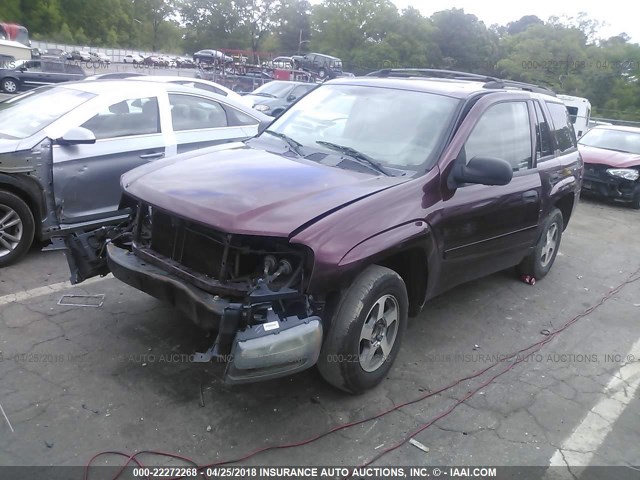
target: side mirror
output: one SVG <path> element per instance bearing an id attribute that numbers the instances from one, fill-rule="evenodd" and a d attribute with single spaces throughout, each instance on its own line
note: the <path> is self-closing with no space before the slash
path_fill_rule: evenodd
<path id="1" fill-rule="evenodd" d="M 513 176 L 513 169 L 509 162 L 502 159 L 489 157 L 474 157 L 466 164 L 463 162 L 457 162 L 453 169 L 449 178 L 449 184 L 456 187 L 464 183 L 489 185 L 505 185 L 509 184 Z"/>
<path id="2" fill-rule="evenodd" d="M 55 141 L 58 145 L 69 145 L 92 144 L 96 144 L 96 138 L 93 132 L 83 127 L 74 127 L 69 130 L 60 138 Z"/>

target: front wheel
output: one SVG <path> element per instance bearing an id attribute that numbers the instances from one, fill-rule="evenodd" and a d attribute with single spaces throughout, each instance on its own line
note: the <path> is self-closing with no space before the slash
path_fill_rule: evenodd
<path id="1" fill-rule="evenodd" d="M 544 222 L 541 235 L 534 249 L 518 266 L 518 272 L 522 275 L 528 275 L 534 277 L 537 281 L 547 275 L 551 268 L 557 255 L 560 245 L 564 224 L 562 213 L 559 209 L 554 208 Z"/>
<path id="2" fill-rule="evenodd" d="M 18 85 L 16 80 L 9 78 L 8 79 L 4 79 L 1 84 L 2 90 L 9 94 L 16 93 L 18 90 Z"/>
<path id="3" fill-rule="evenodd" d="M 385 267 L 374 265 L 364 270 L 341 296 L 333 313 L 327 337 L 323 345 L 317 366 L 321 374 L 326 381 L 338 388 L 354 394 L 360 393 L 375 386 L 384 379 L 397 356 L 408 319 L 408 298 L 405 284 L 401 277 L 394 271 Z"/>
<path id="4" fill-rule="evenodd" d="M 8 192 L 0 191 L 0 268 L 7 266 L 21 258 L 28 250 L 34 238 L 35 226 L 33 215 L 28 206 L 20 197 Z"/>

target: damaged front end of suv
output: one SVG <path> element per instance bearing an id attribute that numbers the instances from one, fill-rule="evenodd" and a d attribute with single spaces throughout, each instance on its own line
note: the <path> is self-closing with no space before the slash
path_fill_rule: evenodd
<path id="1" fill-rule="evenodd" d="M 279 377 L 307 369 L 317 362 L 322 342 L 322 324 L 315 307 L 304 292 L 306 273 L 313 267 L 313 253 L 303 245 L 290 245 L 286 238 L 266 237 L 225 233 L 185 219 L 149 204 L 125 197 L 132 214 L 124 224 L 65 237 L 67 256 L 72 275 L 72 284 L 98 274 L 104 275 L 111 271 L 115 277 L 133 287 L 172 304 L 203 329 L 217 332 L 215 342 L 207 352 L 195 354 L 194 361 L 206 362 L 218 357 L 226 362 L 225 381 L 229 383 L 243 383 Z"/>

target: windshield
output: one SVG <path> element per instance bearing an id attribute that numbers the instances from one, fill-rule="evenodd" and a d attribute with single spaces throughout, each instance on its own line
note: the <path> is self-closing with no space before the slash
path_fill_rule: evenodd
<path id="1" fill-rule="evenodd" d="M 256 95 L 265 94 L 271 96 L 278 97 L 282 97 L 290 90 L 292 86 L 291 82 L 283 82 L 275 81 L 266 83 L 254 90 L 251 94 L 258 94 Z"/>
<path id="2" fill-rule="evenodd" d="M 58 87 L 40 87 L 42 88 L 12 98 L 0 103 L 0 138 L 11 139 L 22 139 L 31 136 L 49 125 L 63 115 L 95 96 L 89 93 Z"/>
<path id="3" fill-rule="evenodd" d="M 323 85 L 308 94 L 271 125 L 269 130 L 284 134 L 303 145 L 335 154 L 335 150 L 316 142 L 327 142 L 351 148 L 386 166 L 407 169 L 424 164 L 435 152 L 454 115 L 459 100 L 441 95 L 420 92 L 355 85 Z"/>
<path id="4" fill-rule="evenodd" d="M 636 154 L 640 154 L 640 132 L 635 132 L 602 128 L 596 128 L 588 131 L 580 140 L 578 144 L 588 146 Z"/>

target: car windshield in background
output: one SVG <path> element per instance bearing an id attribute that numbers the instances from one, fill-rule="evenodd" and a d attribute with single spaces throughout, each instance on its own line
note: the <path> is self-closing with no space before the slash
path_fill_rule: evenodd
<path id="1" fill-rule="evenodd" d="M 280 97 L 289 90 L 291 89 L 291 82 L 281 81 L 276 81 L 272 82 L 266 83 L 250 93 L 253 95 L 258 95 L 262 94 L 267 96 Z"/>
<path id="2" fill-rule="evenodd" d="M 65 88 L 55 87 L 41 87 L 41 88 L 7 100 L 0 103 L 0 138 L 11 139 L 21 139 L 26 138 L 43 129 L 57 119 L 93 97 L 93 94 Z"/>
<path id="3" fill-rule="evenodd" d="M 459 100 L 447 96 L 421 92 L 363 86 L 343 85 L 324 85 L 308 94 L 271 125 L 269 130 L 284 134 L 306 147 L 315 148 L 335 154 L 336 151 L 319 142 L 326 142 L 351 148 L 384 165 L 404 169 L 414 169 L 428 161 L 440 143 L 451 122 Z"/>
<path id="4" fill-rule="evenodd" d="M 636 154 L 640 154 L 640 133 L 627 131 L 602 128 L 596 128 L 589 131 L 580 139 L 579 144 L 582 145 L 617 151 Z"/>

